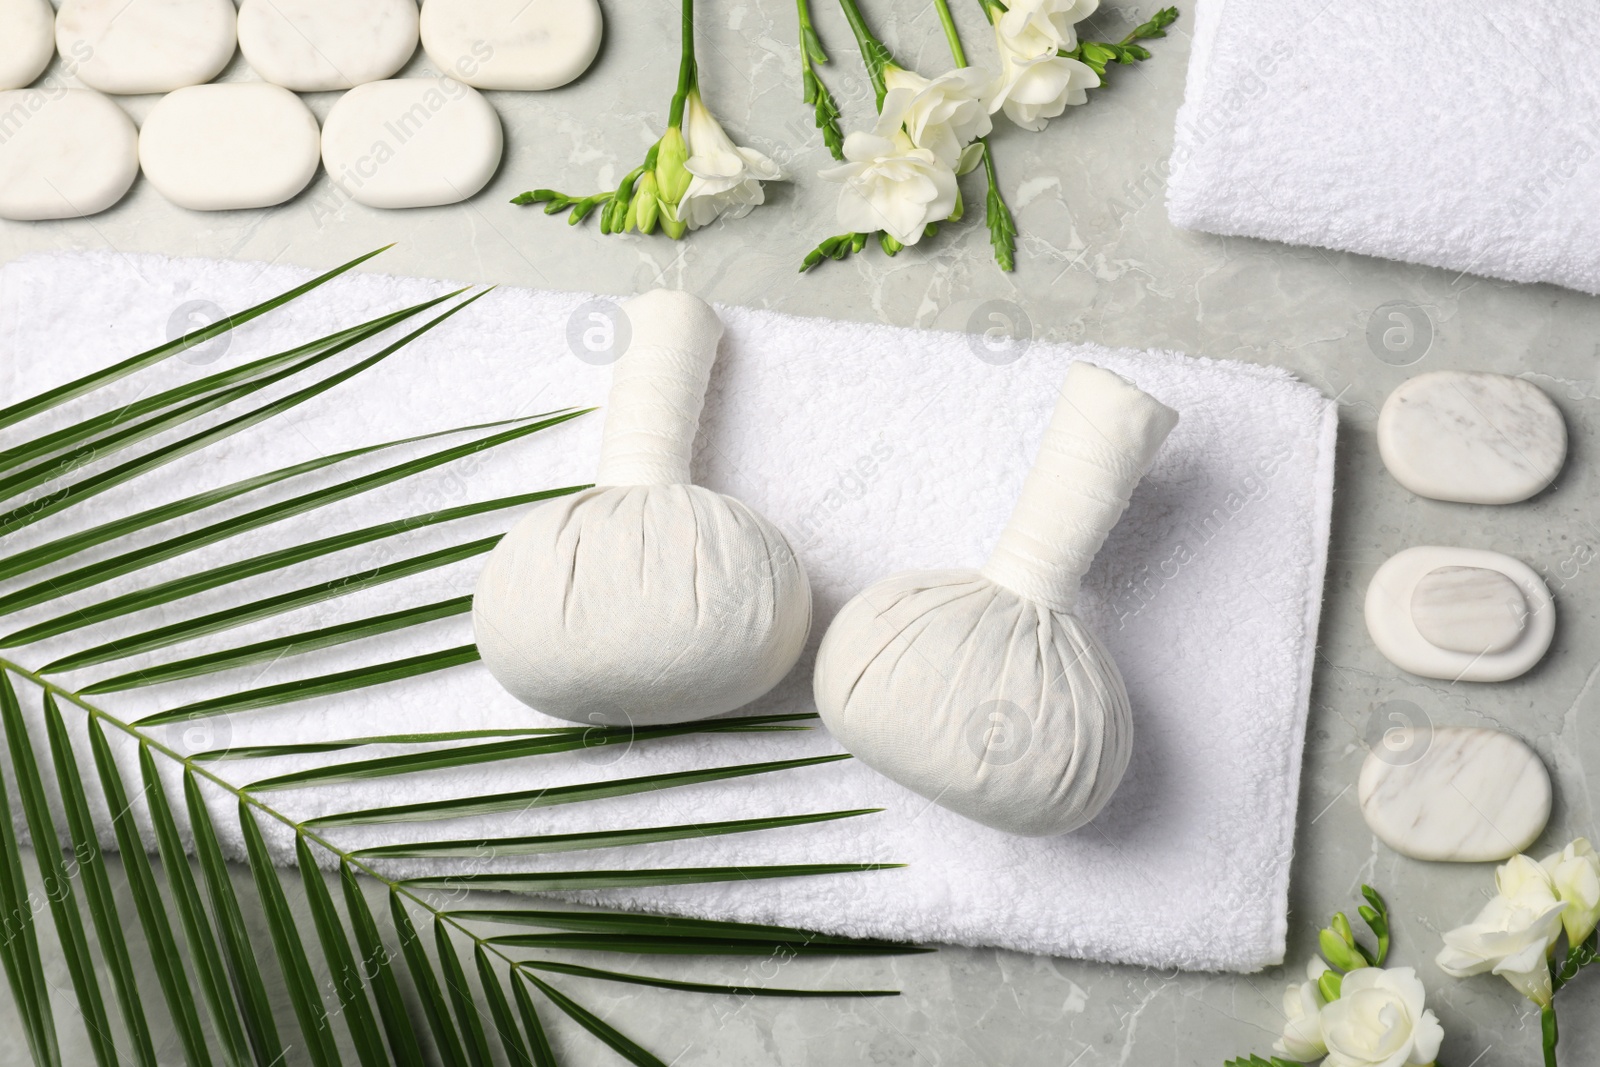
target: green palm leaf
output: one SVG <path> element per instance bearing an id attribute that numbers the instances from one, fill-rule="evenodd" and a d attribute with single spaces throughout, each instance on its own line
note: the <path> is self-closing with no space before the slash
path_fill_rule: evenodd
<path id="1" fill-rule="evenodd" d="M 523 969 L 565 974 L 611 982 L 639 985 L 690 992 L 748 997 L 758 996 L 793 998 L 861 998 L 899 996 L 898 990 L 819 990 L 742 986 L 682 981 L 607 970 L 581 965 L 544 960 L 534 961 L 523 961 L 517 965 Z"/>
<path id="2" fill-rule="evenodd" d="M 154 1065 L 161 1009 L 192 1067 L 278 1064 L 286 1054 L 325 1067 L 341 1062 L 322 982 L 328 981 L 360 1067 L 493 1064 L 497 1048 L 516 1067 L 557 1067 L 536 997 L 637 1065 L 662 1062 L 640 1044 L 534 972 L 682 992 L 748 996 L 878 996 L 887 990 L 766 989 L 612 971 L 555 958 L 567 952 L 625 952 L 669 959 L 778 952 L 812 958 L 916 952 L 917 946 L 829 937 L 786 928 L 575 909 L 470 909 L 461 896 L 477 890 L 525 893 L 785 878 L 886 869 L 880 862 L 488 873 L 449 868 L 468 855 L 540 856 L 796 828 L 871 813 L 857 809 L 594 831 L 347 846 L 325 835 L 356 826 L 375 827 L 576 803 L 818 766 L 850 757 L 831 754 L 564 784 L 553 788 L 379 807 L 307 818 L 297 803 L 320 788 L 675 737 L 805 730 L 816 715 L 755 715 L 637 729 L 581 726 L 380 733 L 322 741 L 294 739 L 184 754 L 167 744 L 163 725 L 351 692 L 474 661 L 471 644 L 330 673 L 311 666 L 299 680 L 167 703 L 135 723 L 94 702 L 101 697 L 319 653 L 466 614 L 470 597 L 395 606 L 378 614 L 126 668 L 72 689 L 54 676 L 174 646 L 471 558 L 492 549 L 501 535 L 484 536 L 250 600 L 236 592 L 242 582 L 429 526 L 519 509 L 588 488 L 569 485 L 395 518 L 154 581 L 139 578 L 151 566 L 484 453 L 586 414 L 569 408 L 358 447 L 211 487 L 194 455 L 348 383 L 479 298 L 456 301 L 395 341 L 380 335 L 460 295 L 448 294 L 122 404 L 0 446 L 0 536 L 39 524 L 28 545 L 0 550 L 0 615 L 24 611 L 132 575 L 132 587 L 0 637 L 8 649 L 119 621 L 121 629 L 41 667 L 0 656 L 0 908 L 0 959 L 35 1063 L 55 1067 L 63 1058 L 56 1030 L 64 1018 L 84 1027 L 97 1063 Z M 20 424 L 262 314 L 361 263 L 366 256 L 228 320 L 0 410 L 0 429 Z M 186 457 L 202 484 L 183 499 L 125 512 L 104 508 L 88 523 L 78 504 Z M 218 788 L 235 802 L 253 893 L 238 893 L 204 794 Z M 332 754 L 377 746 L 390 750 L 238 784 L 216 773 L 239 760 Z M 15 787 L 49 901 L 50 924 L 36 923 L 5 787 Z M 409 458 L 321 485 L 317 473 L 391 449 L 461 434 Z M 229 596 L 228 606 L 151 627 L 132 616 L 204 593 Z M 38 688 L 51 778 L 42 773 L 13 680 Z M 292 898 L 268 846 L 273 822 L 293 837 L 304 903 Z M 66 966 L 72 989 L 50 989 L 38 934 L 45 929 Z M 444 866 L 435 878 L 391 878 L 383 865 L 419 858 Z M 269 990 L 249 919 L 267 927 L 278 967 Z M 131 740 L 139 789 L 128 790 L 112 741 Z M 341 907 L 314 861 L 322 853 L 338 860 Z M 138 924 L 127 924 L 112 878 L 120 867 Z M 365 882 L 388 894 L 386 924 L 367 905 Z M 177 772 L 184 800 L 176 812 L 158 764 Z M 147 807 L 154 839 L 147 844 L 133 818 L 138 804 Z M 89 738 L 85 759 L 73 748 L 78 715 Z M 434 936 L 419 938 L 411 910 L 425 912 Z M 114 835 L 121 859 L 103 856 L 97 841 Z M 248 496 L 277 487 L 284 498 L 251 504 Z M 57 811 L 75 862 L 57 847 Z M 57 1016 L 51 997 L 68 995 L 74 1011 Z M 139 984 L 144 970 L 154 971 L 159 999 Z M 119 1019 L 111 1020 L 102 987 L 109 982 Z M 147 546 L 133 536 L 171 524 Z"/>
<path id="3" fill-rule="evenodd" d="M 697 733 L 720 733 L 805 719 L 813 716 L 776 715 L 707 720 L 650 727 L 582 727 L 560 734 L 359 761 L 288 774 L 252 783 L 252 789 L 263 790 L 345 783 L 426 771 L 456 768 L 534 756 L 637 743 Z M 386 809 L 410 818 L 425 817 L 439 809 L 431 805 L 416 805 Z M 449 808 L 447 818 L 467 814 L 461 808 Z M 331 825 L 320 819 L 317 825 Z"/>
<path id="4" fill-rule="evenodd" d="M 323 828 L 468 817 L 590 801 L 816 765 L 852 758 L 845 753 L 824 756 L 642 776 L 459 799 L 392 806 L 320 816 L 309 820 L 306 825 Z M 301 782 L 309 772 L 299 772 L 254 784 L 255 789 L 281 788 Z"/>
<path id="5" fill-rule="evenodd" d="M 341 1060 L 331 1035 L 325 1010 L 301 939 L 277 872 L 248 802 L 241 798 L 239 802 L 239 818 L 249 862 L 264 909 L 273 943 L 285 978 L 291 1002 L 312 1061 L 318 1067 L 337 1067 Z"/>
<path id="6" fill-rule="evenodd" d="M 184 1047 L 185 1059 L 192 1067 L 209 1067 L 212 1062 L 187 976 L 180 963 L 176 939 L 143 842 L 138 835 L 122 779 L 98 719 L 91 717 L 87 725 L 93 756 L 143 931 L 162 992 Z"/>
<path id="7" fill-rule="evenodd" d="M 83 687 L 79 692 L 85 695 L 108 693 L 190 678 L 259 663 L 268 663 L 310 652 L 408 628 L 470 612 L 472 597 L 468 595 L 273 639 L 131 672 Z"/>
<path id="8" fill-rule="evenodd" d="M 184 705 L 137 720 L 136 725 L 151 726 L 273 706 L 294 701 L 336 694 L 418 676 L 474 662 L 480 658 L 476 644 L 470 644 L 351 670 L 281 684 L 243 691 L 239 693 Z"/>
<path id="9" fill-rule="evenodd" d="M 213 824 L 193 772 L 186 769 L 183 778 L 186 805 L 195 840 L 195 849 L 220 936 L 219 941 L 245 1030 L 258 1063 L 276 1063 L 284 1053 L 244 922 L 241 905 L 235 893 Z"/>
<path id="10" fill-rule="evenodd" d="M 43 693 L 43 705 L 50 750 L 74 855 L 78 862 L 82 886 L 99 945 L 110 970 L 124 1024 L 132 1039 L 135 1062 L 154 1067 L 156 1055 L 131 959 L 104 860 L 92 822 L 89 797 L 85 792 L 77 763 L 57 701 L 50 692 Z"/>
<path id="11" fill-rule="evenodd" d="M 526 971 L 521 971 L 522 977 L 538 989 L 561 1010 L 630 1062 L 640 1067 L 665 1067 L 669 1066 L 596 1015 L 553 987 Z"/>
<path id="12" fill-rule="evenodd" d="M 408 1018 L 398 983 L 390 966 L 388 949 L 384 946 L 374 917 L 347 858 L 340 858 L 340 881 L 356 944 L 360 950 L 361 970 L 367 977 L 395 1062 L 404 1067 L 422 1067 L 424 1062 L 421 1048 Z"/>
<path id="13" fill-rule="evenodd" d="M 119 1062 L 68 869 L 63 860 L 48 798 L 36 764 L 27 726 L 8 674 L 0 670 L 0 719 L 4 725 L 11 763 L 17 773 L 18 790 L 50 909 L 95 1058 L 102 1067 Z"/>
<path id="14" fill-rule="evenodd" d="M 332 971 L 333 984 L 346 1025 L 363 1067 L 381 1067 L 388 1062 L 388 1056 L 365 990 L 363 976 L 350 949 L 342 922 L 326 884 L 305 837 L 296 835 L 296 859 L 306 891 L 320 945 Z"/>
<path id="15" fill-rule="evenodd" d="M 45 665 L 41 673 L 58 673 L 141 653 L 226 630 L 458 562 L 490 551 L 499 540 L 500 534 L 441 549 L 435 550 L 274 596 L 263 598 L 105 643 Z"/>
<path id="16" fill-rule="evenodd" d="M 241 1067 L 249 1062 L 244 1022 L 228 988 L 221 946 L 201 902 L 200 893 L 153 758 L 149 741 L 140 745 L 139 756 L 144 795 L 148 801 L 162 862 L 185 934 L 186 941 L 213 1024 L 222 1039 L 224 1059 L 232 1067 Z"/>
<path id="17" fill-rule="evenodd" d="M 485 839 L 468 839 L 373 847 L 355 850 L 351 855 L 363 859 L 427 858 L 469 858 L 487 855 L 502 856 L 536 855 L 593 849 L 610 848 L 749 832 L 837 820 L 875 813 L 883 809 L 858 809 L 853 810 L 775 817 L 578 833 L 552 834 Z"/>
<path id="18" fill-rule="evenodd" d="M 295 299 L 387 250 L 392 244 L 358 257 L 278 296 L 130 358 L 0 410 L 0 430 L 9 427 L 68 401 L 84 395 L 183 351 L 201 344 Z"/>

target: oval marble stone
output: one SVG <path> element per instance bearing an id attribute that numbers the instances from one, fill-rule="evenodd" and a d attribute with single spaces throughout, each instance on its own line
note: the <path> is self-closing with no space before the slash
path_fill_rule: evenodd
<path id="1" fill-rule="evenodd" d="M 1536 753 L 1513 735 L 1490 729 L 1406 726 L 1392 732 L 1406 735 L 1389 740 L 1368 755 L 1359 777 L 1358 796 L 1363 816 L 1374 834 L 1395 851 L 1415 859 L 1458 862 L 1502 861 L 1525 850 L 1540 836 L 1550 816 L 1552 792 L 1549 775 Z"/>
<path id="2" fill-rule="evenodd" d="M 244 0 L 238 15 L 238 44 L 251 68 L 264 79 L 292 90 L 305 92 L 349 89 L 356 85 L 389 78 L 413 56 L 419 41 L 419 16 L 415 0 Z"/>
<path id="3" fill-rule="evenodd" d="M 1436 647 L 1472 654 L 1504 652 L 1518 641 L 1526 625 L 1527 603 L 1516 583 L 1500 571 L 1486 568 L 1450 566 L 1430 571 L 1420 579 L 1413 590 L 1410 607 L 1412 619 L 1423 638 Z"/>
<path id="4" fill-rule="evenodd" d="M 123 198 L 138 174 L 138 133 L 130 117 L 105 96 L 90 90 L 30 89 L 0 92 L 0 118 L 8 135 L 0 139 L 0 219 L 41 220 L 92 215 L 108 208 Z"/>
<path id="5" fill-rule="evenodd" d="M 284 202 L 302 190 L 315 175 L 320 159 L 320 136 L 315 116 L 292 91 L 262 81 L 189 86 L 164 96 L 148 114 L 140 134 L 139 155 L 145 175 L 169 201 L 192 210 L 222 210 L 269 207 Z"/>
<path id="6" fill-rule="evenodd" d="M 559 87 L 578 77 L 593 61 L 600 47 L 604 22 L 597 0 L 425 0 L 421 11 L 420 36 L 427 55 L 444 72 L 480 89 L 543 90 Z"/>
<path id="7" fill-rule="evenodd" d="M 499 165 L 503 144 L 503 132 L 497 114 L 481 93 L 449 78 L 419 78 L 373 82 L 353 88 L 336 102 L 324 122 L 322 141 L 323 162 L 331 178 L 356 202 L 379 208 L 409 208 L 455 203 L 476 194 L 490 179 Z"/>
<path id="8" fill-rule="evenodd" d="M 1524 500 L 1540 492 L 1554 480 L 1566 459 L 1567 429 L 1558 408 L 1541 389 L 1522 379 L 1488 373 L 1442 371 L 1419 375 L 1393 390 L 1378 416 L 1377 439 L 1384 464 L 1399 482 L 1417 495 L 1440 500 L 1487 504 L 1505 504 Z"/>
<path id="9" fill-rule="evenodd" d="M 47 0 L 0 0 L 0 90 L 22 88 L 32 83 L 45 70 L 54 54 L 55 44 L 53 30 L 54 11 Z"/>
<path id="10" fill-rule="evenodd" d="M 162 93 L 209 81 L 221 72 L 233 55 L 236 42 L 236 13 L 231 0 L 63 0 L 56 19 L 56 43 L 63 57 L 74 63 L 77 76 L 90 87 L 112 94 Z"/>
<path id="11" fill-rule="evenodd" d="M 1367 590 L 1363 612 L 1368 630 L 1380 652 L 1395 665 L 1415 675 L 1454 681 L 1495 682 L 1520 676 L 1541 659 L 1552 642 L 1555 626 L 1554 602 L 1542 579 L 1527 564 L 1493 551 L 1439 546 L 1419 546 L 1397 553 L 1379 568 Z M 1523 604 L 1520 613 L 1512 605 L 1495 608 L 1496 596 L 1508 597 L 1513 588 Z M 1452 620 L 1448 615 L 1468 611 L 1482 614 L 1478 621 Z M 1509 635 L 1509 624 L 1497 611 L 1522 621 L 1515 635 Z M 1492 572 L 1488 576 L 1452 573 L 1460 570 Z M 1485 645 L 1474 649 L 1448 645 L 1469 645 L 1483 638 Z M 1504 647 L 1491 649 L 1498 637 Z M 1469 607 L 1480 594 L 1483 602 Z"/>

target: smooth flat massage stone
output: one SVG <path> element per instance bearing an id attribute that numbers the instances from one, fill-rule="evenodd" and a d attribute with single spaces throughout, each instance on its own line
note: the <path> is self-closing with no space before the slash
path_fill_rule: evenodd
<path id="1" fill-rule="evenodd" d="M 138 173 L 138 133 L 131 119 L 112 101 L 92 90 L 56 90 L 51 93 L 33 89 L 0 92 L 0 116 L 7 124 L 7 136 L 0 138 L 0 219 L 37 220 L 79 217 L 99 213 L 119 201 L 127 192 Z"/>
<path id="2" fill-rule="evenodd" d="M 1547 487 L 1559 473 L 1567 454 L 1567 431 L 1559 410 L 1543 391 L 1523 379 L 1488 373 L 1435 372 L 1417 376 L 1392 391 L 1380 413 L 1376 435 L 1384 464 L 1400 483 L 1416 494 L 1433 499 L 1482 504 L 1507 504 L 1527 499 Z"/>
<path id="3" fill-rule="evenodd" d="M 1542 579 L 1524 563 L 1493 551 L 1424 545 L 1402 551 L 1381 565 L 1369 585 L 1364 606 L 1365 621 L 1378 650 L 1399 668 L 1423 677 L 1462 681 L 1489 682 L 1506 680 L 1523 674 L 1543 657 L 1553 638 L 1556 617 L 1552 598 Z"/>
<path id="4" fill-rule="evenodd" d="M 503 135 L 498 115 L 481 94 L 449 78 L 417 78 L 373 82 L 353 88 L 336 102 L 323 123 L 322 158 L 330 177 L 356 202 L 379 208 L 407 208 L 449 204 L 464 200 L 478 192 L 492 178 L 501 158 Z"/>
<path id="5" fill-rule="evenodd" d="M 222 210 L 269 207 L 283 202 L 300 192 L 315 175 L 320 159 L 320 132 L 314 115 L 294 92 L 262 81 L 187 86 L 163 97 L 148 114 L 140 133 L 139 156 L 146 177 L 170 202 L 194 210 Z"/>
<path id="6" fill-rule="evenodd" d="M 1423 576 L 1414 588 L 1410 608 L 1413 621 L 1422 637 L 1435 647 L 1472 654 L 1504 652 L 1519 640 L 1526 624 L 1527 602 L 1517 584 L 1499 570 L 1452 566 L 1439 568 Z"/>
<path id="7" fill-rule="evenodd" d="M 356 85 L 389 78 L 414 55 L 419 39 L 419 16 L 415 0 L 244 0 L 238 15 L 238 44 L 251 68 L 263 79 L 292 90 L 306 92 L 348 89 Z"/>
<path id="8" fill-rule="evenodd" d="M 55 42 L 53 30 L 54 12 L 47 0 L 0 0 L 0 90 L 22 88 L 32 83 L 45 70 L 54 54 Z"/>
<path id="9" fill-rule="evenodd" d="M 444 72 L 480 89 L 547 90 L 566 84 L 585 72 L 599 51 L 604 23 L 597 0 L 424 0 L 420 26 L 422 44 L 429 58 Z"/>
<path id="10" fill-rule="evenodd" d="M 227 65 L 235 49 L 237 16 L 231 0 L 63 0 L 56 19 L 56 44 L 63 57 L 75 60 L 77 76 L 90 87 L 112 94 L 162 93 L 212 80 Z"/>
<path id="11" fill-rule="evenodd" d="M 1513 735 L 1490 729 L 1408 726 L 1392 731 L 1402 735 L 1369 753 L 1359 778 L 1358 797 L 1363 816 L 1373 833 L 1395 851 L 1415 859 L 1457 862 L 1502 861 L 1527 849 L 1545 829 L 1551 810 L 1552 787 L 1548 772 L 1535 752 Z"/>

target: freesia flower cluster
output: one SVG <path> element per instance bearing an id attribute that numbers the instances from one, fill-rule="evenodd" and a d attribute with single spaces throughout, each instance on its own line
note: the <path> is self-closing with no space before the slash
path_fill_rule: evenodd
<path id="1" fill-rule="evenodd" d="M 765 200 L 764 182 L 784 179 L 780 168 L 761 151 L 736 145 L 704 103 L 700 90 L 693 38 L 693 0 L 682 0 L 682 34 L 679 83 L 671 104 L 667 130 L 647 152 L 643 163 L 625 176 L 616 189 L 577 198 L 551 189 L 538 189 L 515 196 L 513 203 L 525 205 L 544 202 L 546 215 L 570 209 L 569 223 L 575 225 L 599 208 L 601 233 L 637 232 L 648 235 L 659 229 L 674 240 L 721 217 L 742 218 Z"/>
<path id="2" fill-rule="evenodd" d="M 1080 45 L 1075 26 L 1097 10 L 1098 0 L 978 0 L 994 31 L 999 71 L 968 65 L 947 0 L 933 0 L 957 69 L 929 78 L 895 63 L 886 45 L 871 34 L 855 0 L 841 0 L 877 92 L 878 116 L 874 127 L 840 137 L 835 124 L 840 111 L 816 75 L 815 65 L 826 61 L 805 0 L 800 0 L 802 69 L 806 101 L 815 105 L 818 125 L 841 165 L 820 171 L 821 178 L 842 184 L 836 218 L 847 232 L 827 239 L 803 261 L 802 271 L 827 258 L 839 259 L 863 248 L 872 234 L 890 256 L 938 231 L 940 223 L 962 219 L 965 210 L 957 178 L 982 164 L 987 176 L 986 218 L 998 263 L 1006 270 L 1013 265 L 1015 223 L 997 187 L 992 153 L 986 140 L 998 111 L 1023 130 L 1040 131 L 1069 106 L 1087 102 L 1087 90 L 1100 86 L 1105 61 L 1131 63 L 1150 55 L 1134 41 L 1162 35 L 1177 13 L 1166 8 L 1118 44 Z M 1087 47 L 1100 67 L 1079 57 Z"/>
<path id="3" fill-rule="evenodd" d="M 1023 129 L 1039 131 L 1071 105 L 1086 103 L 1088 89 L 1101 86 L 1101 79 L 1091 66 L 1067 54 L 1078 48 L 1075 24 L 1091 16 L 1098 7 L 1098 0 L 1014 0 L 1008 7 L 999 3 L 985 3 L 985 11 L 994 27 L 1000 67 L 992 98 L 991 110 L 1004 109 L 1006 116 Z"/>
<path id="4" fill-rule="evenodd" d="M 1542 1010 L 1546 1062 L 1553 1064 L 1557 1035 L 1554 1005 L 1555 993 L 1598 955 L 1596 929 L 1600 922 L 1600 857 L 1587 839 L 1580 838 L 1539 862 L 1523 854 L 1513 858 L 1496 870 L 1496 894 L 1471 923 L 1447 932 L 1437 962 L 1444 972 L 1456 978 L 1488 973 L 1499 975 Z M 1567 948 L 1565 958 L 1558 961 L 1557 952 L 1564 935 Z"/>
<path id="5" fill-rule="evenodd" d="M 1344 913 L 1337 913 L 1318 937 L 1322 955 L 1308 964 L 1306 982 L 1290 984 L 1284 994 L 1285 1026 L 1273 1050 L 1297 1064 L 1320 1062 L 1326 1067 L 1429 1067 L 1436 1062 L 1444 1033 L 1434 1013 L 1426 1007 L 1426 991 L 1412 968 L 1383 968 L 1390 945 L 1389 913 L 1381 896 L 1369 886 L 1361 887 L 1365 900 L 1358 913 L 1376 937 L 1375 950 L 1362 945 Z M 1230 1061 L 1228 1067 L 1250 1067 L 1269 1064 L 1256 1056 Z M 1285 1062 L 1274 1057 L 1272 1065 Z"/>

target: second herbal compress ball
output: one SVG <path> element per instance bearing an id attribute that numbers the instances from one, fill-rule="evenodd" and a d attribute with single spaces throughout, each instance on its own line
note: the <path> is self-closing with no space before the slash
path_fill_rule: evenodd
<path id="1" fill-rule="evenodd" d="M 981 569 L 908 572 L 877 581 L 845 605 L 829 628 L 819 649 L 814 685 L 817 707 L 829 729 L 850 752 L 876 770 L 944 807 L 997 829 L 1030 836 L 1059 835 L 1084 825 L 1105 806 L 1121 781 L 1132 749 L 1132 717 L 1123 681 L 1108 651 L 1074 614 L 1082 579 L 1178 416 L 1120 377 L 1087 363 L 1072 366 L 1018 504 L 989 561 Z"/>
<path id="2" fill-rule="evenodd" d="M 596 488 L 539 506 L 512 529 L 489 556 L 474 593 L 474 630 L 486 666 L 507 691 L 542 713 L 577 722 L 646 725 L 704 718 L 739 708 L 766 693 L 795 665 L 810 631 L 811 597 L 808 578 L 781 531 L 742 502 L 689 483 L 691 451 L 722 325 L 710 306 L 688 294 L 656 289 L 624 305 L 632 341 L 615 365 Z"/>

